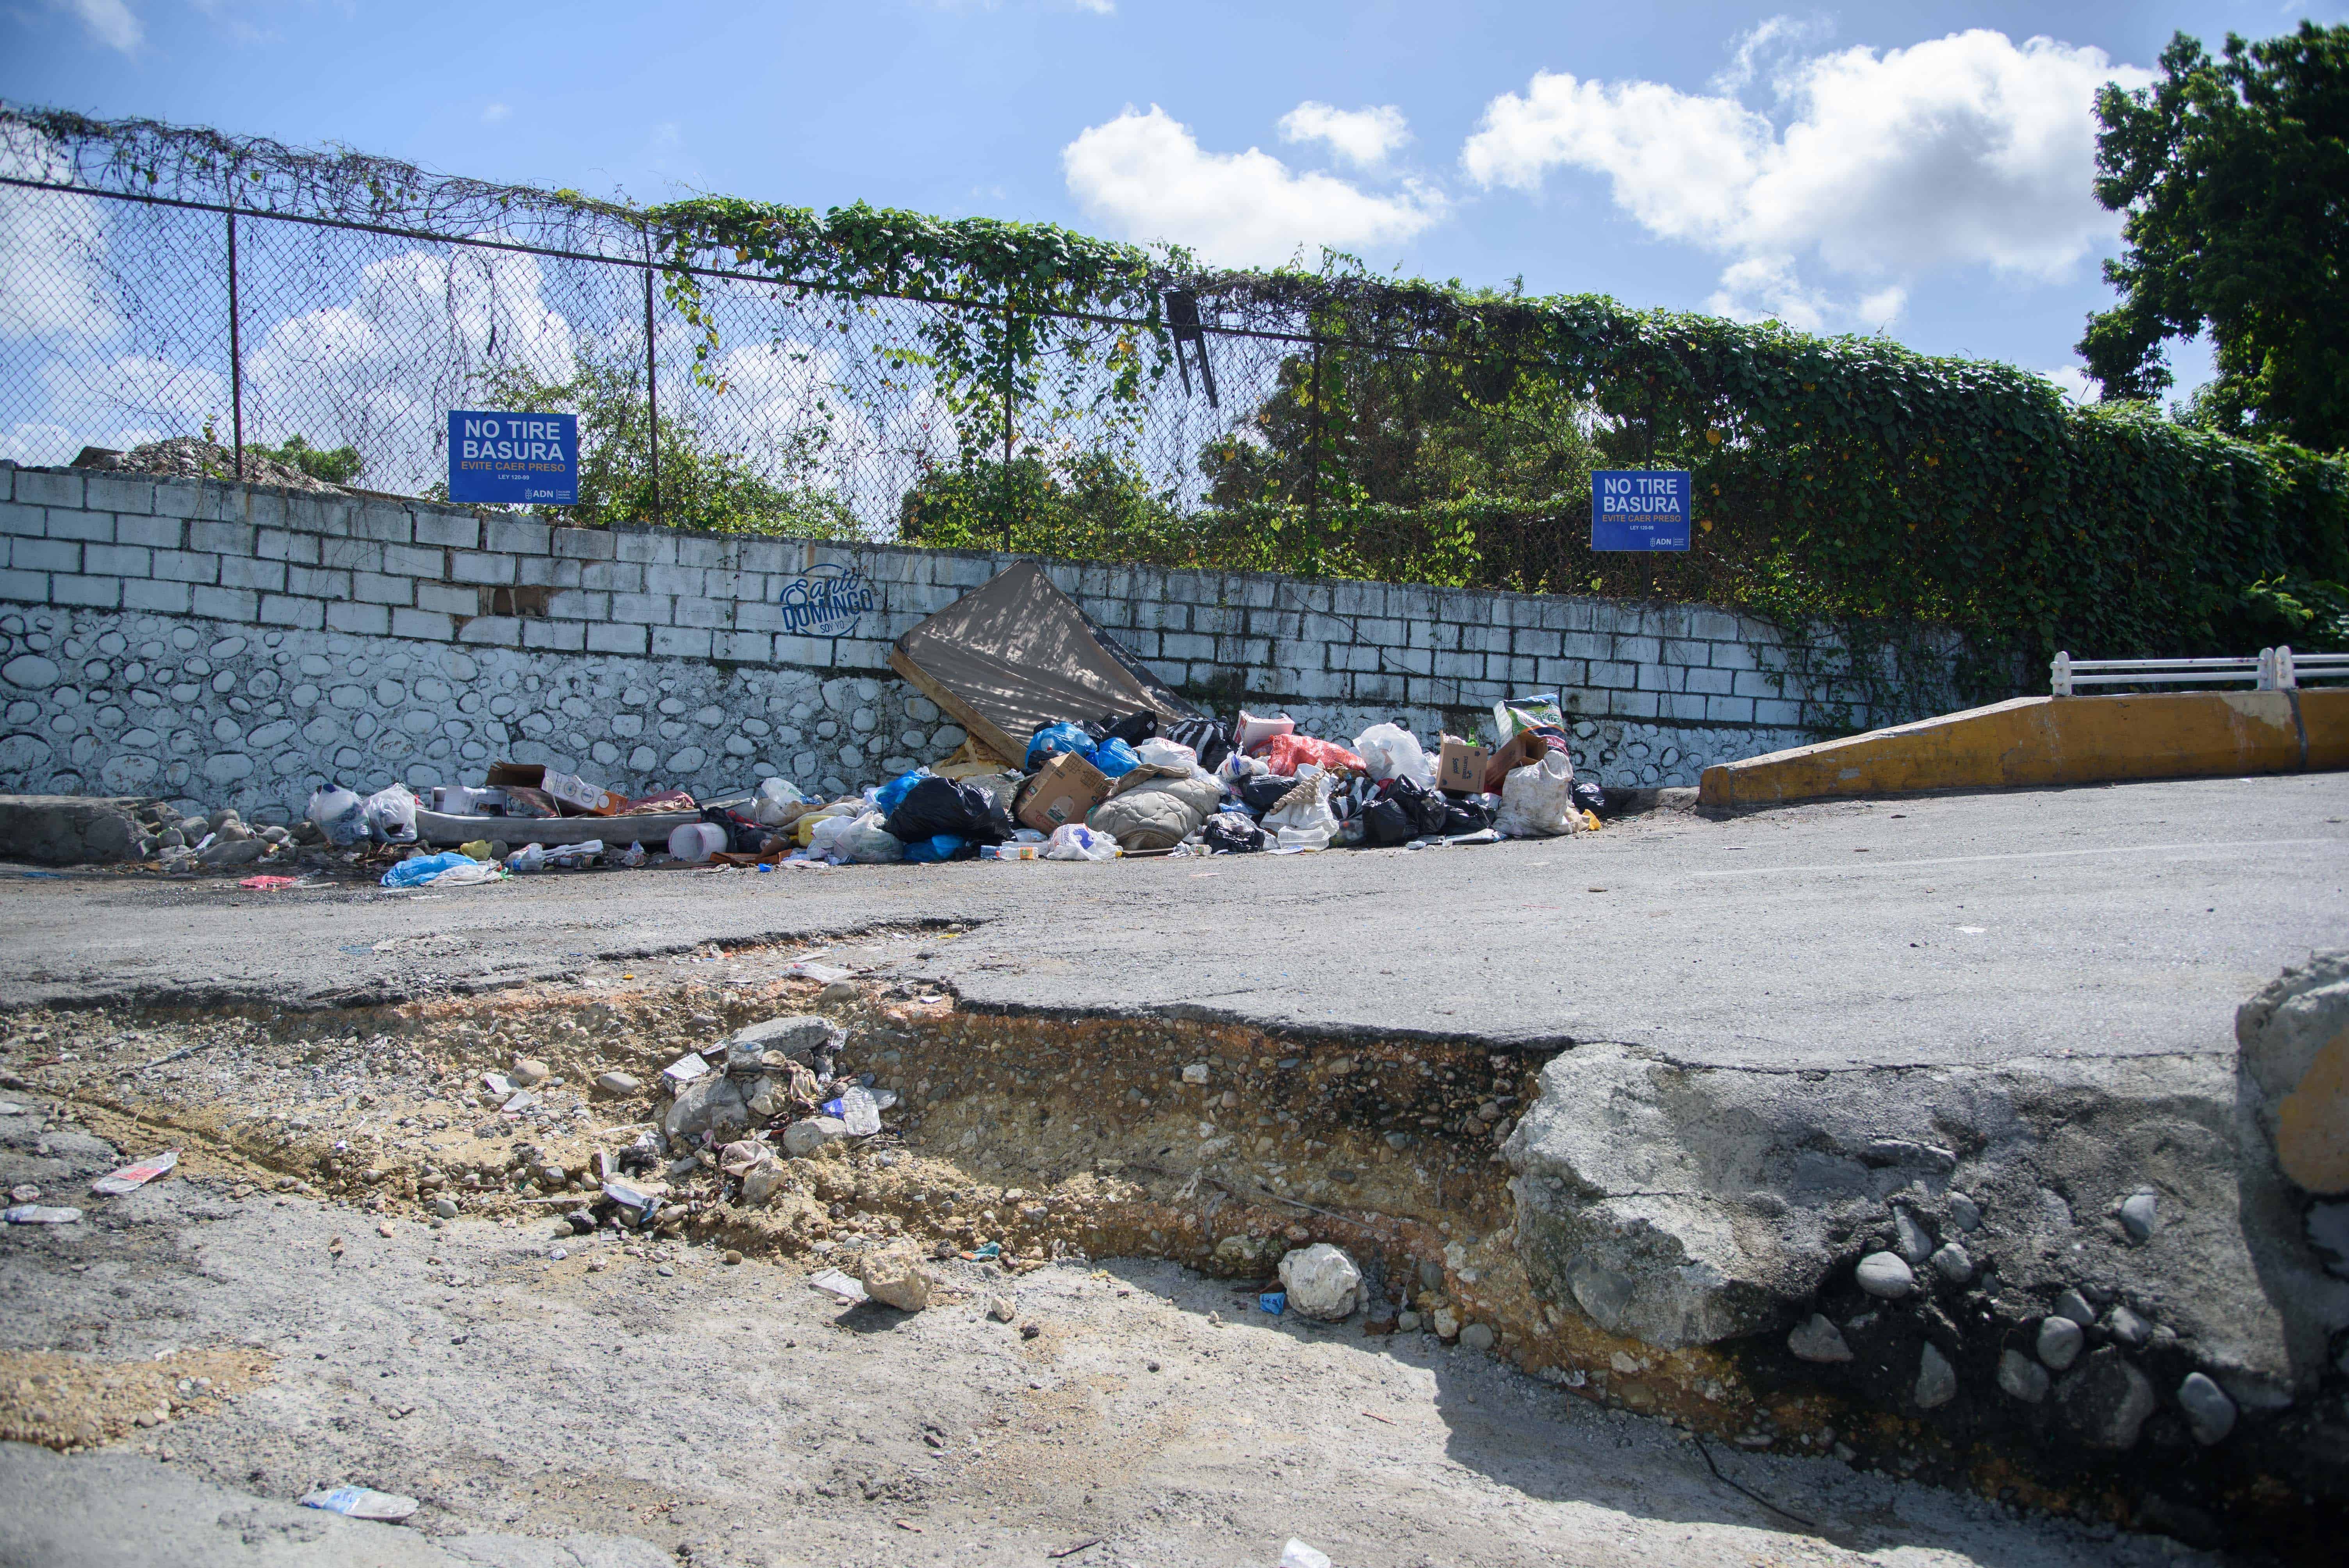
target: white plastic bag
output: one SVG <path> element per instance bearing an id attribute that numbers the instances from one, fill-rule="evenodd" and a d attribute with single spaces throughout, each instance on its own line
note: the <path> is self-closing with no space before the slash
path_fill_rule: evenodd
<path id="1" fill-rule="evenodd" d="M 1572 767 L 1563 749 L 1554 748 L 1538 760 L 1510 771 L 1505 779 L 1501 807 L 1494 825 L 1501 833 L 1513 838 L 1553 836 L 1582 830 L 1584 824 L 1571 799 Z"/>
<path id="2" fill-rule="evenodd" d="M 1352 749 L 1363 758 L 1370 779 L 1380 781 L 1400 777 L 1408 778 L 1429 791 L 1435 788 L 1435 769 L 1421 744 L 1412 733 L 1392 723 L 1375 724 L 1353 740 Z"/>
<path id="3" fill-rule="evenodd" d="M 1116 840 L 1111 835 L 1080 824 L 1069 823 L 1056 828 L 1046 843 L 1041 858 L 1050 860 L 1098 861 L 1116 858 L 1121 852 Z"/>
<path id="4" fill-rule="evenodd" d="M 1323 848 L 1337 838 L 1340 823 L 1328 803 L 1337 777 L 1323 772 L 1293 787 L 1262 819 L 1261 827 L 1277 834 L 1283 848 Z"/>
<path id="5" fill-rule="evenodd" d="M 1197 754 L 1194 749 L 1163 738 L 1153 738 L 1134 748 L 1138 758 L 1144 765 L 1171 769 L 1186 776 L 1198 769 Z"/>
<path id="6" fill-rule="evenodd" d="M 388 843 L 412 843 L 419 838 L 416 816 L 419 801 L 404 783 L 396 782 L 367 799 L 364 808 L 367 827 L 374 835 Z"/>
<path id="7" fill-rule="evenodd" d="M 888 863 L 903 861 L 904 846 L 901 841 L 885 831 L 885 815 L 875 810 L 854 820 L 840 837 L 838 845 L 844 860 L 856 863 Z"/>
<path id="8" fill-rule="evenodd" d="M 779 779 L 767 779 L 760 784 L 750 815 L 761 826 L 780 827 L 807 800 L 792 782 Z"/>
<path id="9" fill-rule="evenodd" d="M 344 849 L 365 838 L 368 832 L 364 801 L 358 795 L 336 782 L 314 791 L 305 815 L 318 828 L 330 846 Z"/>
<path id="10" fill-rule="evenodd" d="M 812 827 L 806 846 L 809 856 L 836 864 L 844 863 L 848 858 L 839 842 L 860 819 L 845 815 L 820 819 Z"/>

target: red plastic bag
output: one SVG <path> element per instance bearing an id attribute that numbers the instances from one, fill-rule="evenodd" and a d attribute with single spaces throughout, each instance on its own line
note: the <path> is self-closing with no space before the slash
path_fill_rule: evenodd
<path id="1" fill-rule="evenodd" d="M 1273 774 L 1292 777 L 1300 766 L 1310 764 L 1332 770 L 1367 771 L 1363 758 L 1339 744 L 1299 734 L 1288 734 L 1273 737 L 1256 755 L 1261 756 Z"/>

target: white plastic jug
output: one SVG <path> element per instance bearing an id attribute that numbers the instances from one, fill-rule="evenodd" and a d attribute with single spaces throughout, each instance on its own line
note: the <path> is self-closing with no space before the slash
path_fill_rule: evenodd
<path id="1" fill-rule="evenodd" d="M 672 857 L 688 863 L 705 863 L 712 855 L 725 848 L 728 837 L 724 829 L 716 824 L 703 822 L 685 824 L 674 830 L 668 839 L 668 851 Z"/>

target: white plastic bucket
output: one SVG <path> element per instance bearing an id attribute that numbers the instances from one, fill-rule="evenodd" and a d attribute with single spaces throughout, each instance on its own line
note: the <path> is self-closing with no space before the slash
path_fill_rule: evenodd
<path id="1" fill-rule="evenodd" d="M 668 839 L 668 852 L 674 858 L 691 863 L 703 863 L 726 846 L 728 836 L 724 829 L 713 823 L 701 822 L 683 825 L 674 830 Z"/>

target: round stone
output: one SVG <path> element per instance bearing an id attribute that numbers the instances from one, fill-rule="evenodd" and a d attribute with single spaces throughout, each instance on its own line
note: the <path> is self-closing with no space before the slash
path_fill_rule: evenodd
<path id="1" fill-rule="evenodd" d="M 1495 1333 L 1489 1326 L 1480 1323 L 1473 1323 L 1462 1327 L 1458 1341 L 1463 1346 L 1480 1353 L 1490 1351 L 1495 1342 Z"/>
<path id="2" fill-rule="evenodd" d="M 2068 1369 L 2078 1357 L 2085 1344 L 2085 1331 L 2080 1325 L 2064 1315 L 2051 1315 L 2042 1320 L 2035 1347 L 2040 1360 L 2049 1367 L 2059 1372 Z"/>
<path id="3" fill-rule="evenodd" d="M 2119 1205 L 2118 1219 L 2132 1243 L 2142 1243 L 2149 1239 L 2158 1223 L 2158 1194 L 2150 1191 L 2138 1191 Z"/>
<path id="4" fill-rule="evenodd" d="M 2002 1353 L 1997 1376 L 1998 1387 L 2011 1397 L 2027 1404 L 2038 1404 L 2046 1398 L 2051 1383 L 2048 1372 L 2038 1364 L 2018 1351 L 2010 1348 Z"/>
<path id="5" fill-rule="evenodd" d="M 2136 1445 L 2145 1420 L 2154 1413 L 2158 1405 L 2150 1381 L 2115 1346 L 2106 1346 L 2089 1355 L 2082 1365 L 2055 1386 L 2055 1404 L 2067 1423 L 2087 1447 L 2110 1451 L 2124 1451 Z"/>
<path id="6" fill-rule="evenodd" d="M 453 1197 L 443 1195 L 432 1200 L 430 1207 L 433 1213 L 443 1219 L 452 1219 L 458 1217 L 460 1209 Z"/>
<path id="7" fill-rule="evenodd" d="M 0 667 L 0 680 L 23 689 L 43 689 L 54 685 L 60 676 L 59 667 L 54 661 L 37 655 L 18 655 Z"/>
<path id="8" fill-rule="evenodd" d="M 2232 1430 L 2239 1414 L 2235 1403 L 2215 1381 L 2199 1371 L 2189 1374 L 2179 1386 L 2177 1398 L 2188 1418 L 2190 1430 L 2197 1442 L 2209 1447 L 2224 1439 Z"/>
<path id="9" fill-rule="evenodd" d="M 1792 1331 L 1788 1337 L 1788 1349 L 1797 1359 L 1816 1364 L 1848 1363 L 1854 1356 L 1835 1324 L 1822 1314 L 1814 1313 L 1807 1321 Z"/>
<path id="10" fill-rule="evenodd" d="M 1974 1265 L 1966 1249 L 1958 1243 L 1951 1243 L 1943 1245 L 1932 1253 L 1930 1261 L 1937 1273 L 1951 1284 L 1961 1285 L 1971 1281 L 1974 1274 Z"/>
<path id="11" fill-rule="evenodd" d="M 1908 1263 L 1895 1253 L 1880 1252 L 1865 1256 L 1857 1266 L 1857 1283 L 1865 1293 L 1880 1299 L 1896 1300 L 1904 1298 L 1914 1292 L 1916 1283 L 1914 1274 Z"/>
<path id="12" fill-rule="evenodd" d="M 1920 1408 L 1930 1409 L 1949 1403 L 1958 1393 L 1958 1382 L 1954 1368 L 1940 1350 L 1929 1343 L 1921 1350 L 1919 1372 L 1914 1390 L 1915 1402 Z"/>

